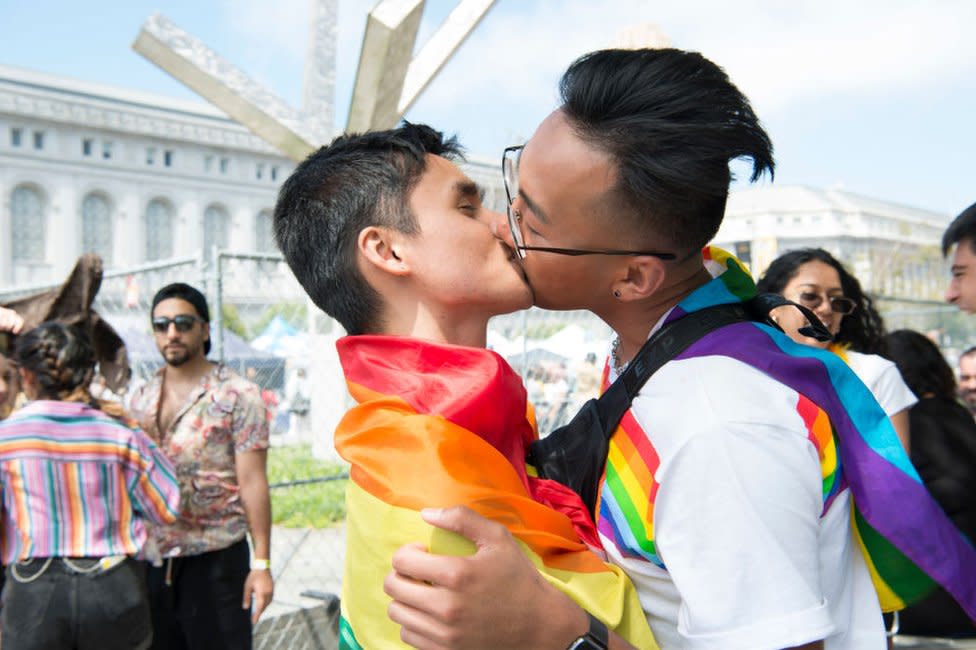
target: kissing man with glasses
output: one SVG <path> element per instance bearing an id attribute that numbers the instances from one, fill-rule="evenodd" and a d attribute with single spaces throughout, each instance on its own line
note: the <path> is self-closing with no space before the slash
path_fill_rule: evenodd
<path id="1" fill-rule="evenodd" d="M 896 548 L 917 551 L 919 529 L 957 537 L 944 513 L 932 511 L 925 490 L 898 468 L 908 465 L 889 422 L 867 389 L 838 357 L 826 351 L 797 347 L 784 333 L 762 323 L 738 323 L 714 330 L 660 368 L 640 390 L 611 440 L 595 518 L 605 552 L 635 583 L 651 628 L 661 648 L 797 648 L 843 650 L 886 649 L 879 601 L 859 545 L 852 539 L 852 502 Z M 617 335 L 608 370 L 610 382 L 658 328 L 709 306 L 747 301 L 757 292 L 751 276 L 732 255 L 707 245 L 722 223 L 731 179 L 729 161 L 744 157 L 752 161 L 752 181 L 773 170 L 772 145 L 748 101 L 717 65 L 696 53 L 671 49 L 603 50 L 584 55 L 570 66 L 560 81 L 562 104 L 544 120 L 524 147 L 506 150 L 503 164 L 510 214 L 493 225 L 497 236 L 518 253 L 537 306 L 561 310 L 588 309 L 610 325 Z M 560 623 L 586 620 L 573 603 L 552 607 L 552 586 L 518 565 L 517 547 L 504 529 L 460 506 L 425 514 L 425 521 L 472 539 L 476 552 L 470 557 L 439 557 L 416 545 L 400 548 L 386 581 L 390 615 L 413 646 L 425 648 L 621 648 L 620 640 L 590 633 L 574 640 Z M 880 442 L 882 466 L 913 504 L 877 504 L 887 496 L 848 486 L 837 463 L 832 431 L 841 440 Z M 843 447 L 844 465 L 857 476 L 862 457 Z M 976 571 L 976 553 L 961 550 L 959 560 Z M 551 644 L 532 644 L 542 631 L 549 631 Z"/>

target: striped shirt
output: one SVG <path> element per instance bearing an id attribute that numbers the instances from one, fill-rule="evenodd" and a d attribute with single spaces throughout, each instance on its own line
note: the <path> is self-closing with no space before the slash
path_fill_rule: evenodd
<path id="1" fill-rule="evenodd" d="M 0 423 L 0 495 L 2 499 L 2 535 L 0 553 L 4 564 L 35 557 L 90 557 L 139 554 L 147 540 L 147 520 L 161 524 L 172 523 L 179 514 L 179 488 L 172 465 L 146 434 L 84 404 L 71 402 L 35 400 Z"/>

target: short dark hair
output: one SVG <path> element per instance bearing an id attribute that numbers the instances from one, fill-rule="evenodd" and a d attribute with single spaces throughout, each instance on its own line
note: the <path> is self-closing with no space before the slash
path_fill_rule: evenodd
<path id="1" fill-rule="evenodd" d="M 728 163 L 741 156 L 753 159 L 752 182 L 768 171 L 772 178 L 774 167 L 772 144 L 746 97 L 735 87 L 721 68 L 698 53 L 672 49 L 608 50 L 595 51 L 579 58 L 567 69 L 560 82 L 562 109 L 576 133 L 589 144 L 607 153 L 616 165 L 618 176 L 615 192 L 638 232 L 650 230 L 683 250 L 698 250 L 714 237 L 722 221 L 732 175 Z"/>
<path id="2" fill-rule="evenodd" d="M 976 202 L 964 210 L 950 223 L 945 232 L 942 239 L 942 251 L 944 256 L 948 255 L 949 250 L 954 244 L 958 244 L 967 240 L 973 252 L 976 252 Z"/>
<path id="3" fill-rule="evenodd" d="M 341 323 L 349 334 L 376 333 L 379 329 L 380 296 L 366 281 L 358 268 L 356 250 L 358 234 L 368 226 L 381 226 L 412 235 L 418 231 L 416 219 L 409 209 L 409 194 L 426 169 L 425 153 L 454 159 L 461 156 L 461 148 L 454 137 L 445 140 L 443 134 L 425 125 L 404 122 L 399 128 L 361 134 L 345 134 L 312 154 L 302 162 L 281 187 L 274 213 L 274 229 L 276 241 L 293 273 L 316 305 Z"/>
<path id="4" fill-rule="evenodd" d="M 959 355 L 959 359 L 976 354 L 976 346 L 971 346 L 965 350 Z"/>
<path id="5" fill-rule="evenodd" d="M 920 398 L 928 392 L 947 399 L 956 399 L 956 383 L 953 371 L 937 346 L 929 339 L 921 333 L 906 329 L 893 331 L 886 336 L 886 357 L 895 362 L 904 381 L 916 396 Z"/>
<path id="6" fill-rule="evenodd" d="M 210 323 L 210 316 L 208 304 L 206 298 L 202 292 L 188 284 L 180 282 L 176 282 L 165 286 L 158 290 L 154 296 L 151 305 L 150 315 L 152 319 L 156 305 L 164 300 L 175 298 L 183 300 L 191 304 L 201 319 L 205 322 Z M 211 351 L 211 342 L 208 338 L 203 345 L 205 355 Z"/>
<path id="7" fill-rule="evenodd" d="M 826 250 L 819 248 L 804 248 L 785 253 L 774 260 L 757 283 L 758 292 L 781 294 L 802 265 L 812 261 L 819 261 L 832 267 L 838 272 L 844 296 L 854 301 L 856 306 L 853 312 L 843 317 L 839 331 L 834 337 L 835 342 L 848 345 L 856 352 L 879 354 L 883 352 L 885 331 L 883 319 L 874 306 L 873 301 L 863 290 L 857 278 L 847 270 L 845 266 Z"/>

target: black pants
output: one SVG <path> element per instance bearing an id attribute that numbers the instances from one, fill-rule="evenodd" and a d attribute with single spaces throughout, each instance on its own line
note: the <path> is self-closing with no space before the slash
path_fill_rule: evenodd
<path id="1" fill-rule="evenodd" d="M 49 562 L 43 558 L 8 568 L 3 596 L 2 633 L 3 650 L 127 650 L 148 648 L 152 634 L 144 568 L 141 562 L 127 560 L 105 572 L 80 573 L 56 558 Z M 78 568 L 97 566 L 97 560 L 79 558 L 71 562 Z"/>
<path id="2" fill-rule="evenodd" d="M 162 567 L 148 567 L 148 586 L 154 634 L 152 648 L 158 650 L 251 650 L 250 610 L 242 608 L 244 584 L 249 572 L 249 548 L 245 539 L 227 548 L 198 555 L 165 559 Z"/>

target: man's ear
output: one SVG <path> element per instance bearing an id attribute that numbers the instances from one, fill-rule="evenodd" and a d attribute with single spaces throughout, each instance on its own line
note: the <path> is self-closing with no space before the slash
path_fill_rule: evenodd
<path id="1" fill-rule="evenodd" d="M 373 267 L 383 272 L 398 276 L 407 275 L 410 270 L 407 264 L 397 253 L 402 234 L 390 229 L 376 226 L 368 226 L 360 231 L 357 241 L 357 247 L 364 260 Z"/>
<path id="2" fill-rule="evenodd" d="M 653 295 L 663 286 L 666 277 L 665 266 L 662 260 L 648 256 L 638 256 L 629 261 L 625 269 L 625 274 L 613 284 L 613 295 L 619 300 L 640 300 Z"/>

